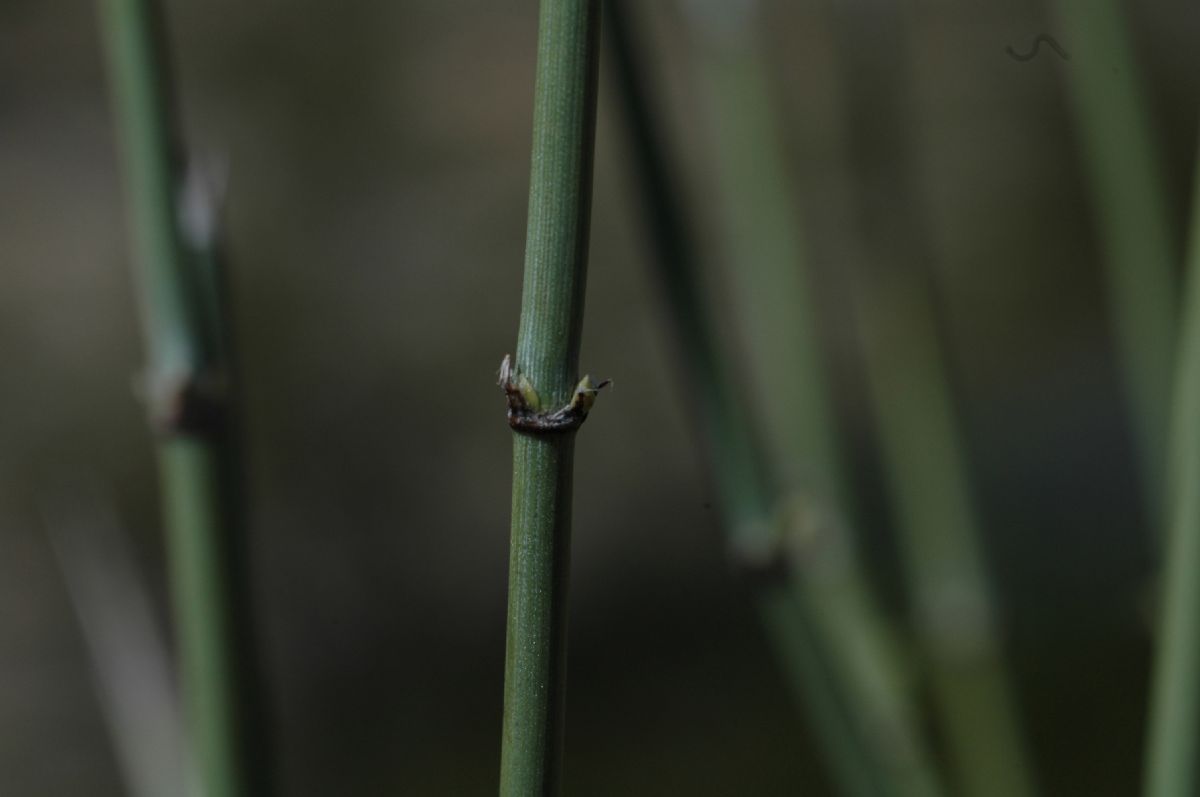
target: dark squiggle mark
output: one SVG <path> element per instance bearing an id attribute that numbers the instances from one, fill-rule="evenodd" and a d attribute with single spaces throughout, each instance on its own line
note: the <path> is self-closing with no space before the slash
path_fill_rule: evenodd
<path id="1" fill-rule="evenodd" d="M 1038 55 L 1041 43 L 1044 42 L 1060 56 L 1064 60 L 1070 60 L 1070 56 L 1054 38 L 1046 34 L 1039 34 L 1033 41 L 1031 46 L 1032 48 L 1028 54 L 1021 54 L 1014 50 L 1011 45 L 1005 48 L 1007 54 L 1015 60 L 1023 62 L 1029 61 Z"/>

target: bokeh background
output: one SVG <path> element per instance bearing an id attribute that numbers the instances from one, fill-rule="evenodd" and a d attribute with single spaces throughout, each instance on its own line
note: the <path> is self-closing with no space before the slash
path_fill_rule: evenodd
<path id="1" fill-rule="evenodd" d="M 535 3 L 170 0 L 167 7 L 188 146 L 228 163 L 228 232 L 243 389 L 256 596 L 283 794 L 488 794 L 496 788 L 503 670 L 511 446 L 495 370 L 515 342 L 525 228 L 537 8 Z M 943 320 L 1023 714 L 1046 795 L 1126 795 L 1136 791 L 1144 724 L 1154 559 L 1115 360 L 1094 227 L 1059 65 L 1051 52 L 1019 64 L 1004 54 L 1054 26 L 1042 2 L 930 1 L 903 4 L 915 197 L 930 231 Z M 0 1 L 0 794 L 106 796 L 124 793 L 85 650 L 38 507 L 82 477 L 113 505 L 167 624 L 152 442 L 131 386 L 141 358 L 119 174 L 94 8 L 89 2 Z M 568 794 L 824 794 L 822 768 L 727 554 L 654 283 L 610 81 L 603 77 L 583 366 L 616 382 L 579 438 L 573 550 L 566 788 Z M 870 526 L 866 553 L 898 623 L 906 611 L 849 325 L 831 294 L 848 230 L 833 199 L 853 189 L 843 154 L 844 100 L 827 4 L 764 2 L 762 31 L 822 310 L 821 321 Z M 687 28 L 673 3 L 642 3 L 637 14 L 717 301 L 731 265 L 722 259 L 711 133 Z M 1200 8 L 1184 0 L 1127 3 L 1179 218 L 1189 189 L 1200 81 Z"/>

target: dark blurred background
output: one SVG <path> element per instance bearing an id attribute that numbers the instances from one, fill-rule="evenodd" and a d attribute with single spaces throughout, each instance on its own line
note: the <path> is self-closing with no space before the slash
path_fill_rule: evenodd
<path id="1" fill-rule="evenodd" d="M 283 792 L 290 795 L 487 794 L 497 785 L 503 668 L 511 446 L 495 370 L 515 342 L 525 228 L 537 8 L 535 2 L 170 2 L 166 3 L 189 148 L 228 161 L 229 248 L 244 395 L 256 591 Z M 1018 64 L 1003 51 L 1054 27 L 1041 2 L 905 3 L 918 197 L 930 227 L 941 299 L 993 573 L 1000 585 L 1023 714 L 1046 795 L 1121 795 L 1135 792 L 1143 734 L 1153 560 L 1116 367 L 1093 226 L 1061 76 L 1052 54 Z M 37 505 L 80 473 L 114 505 L 167 620 L 152 441 L 131 387 L 141 359 L 112 121 L 92 4 L 0 0 L 0 794 L 113 796 L 124 792 L 93 687 L 88 658 Z M 648 264 L 643 230 L 609 82 L 603 78 L 583 367 L 616 383 L 578 441 L 565 791 L 573 795 L 825 793 L 820 764 L 728 558 Z M 764 3 L 765 40 L 815 268 L 831 280 L 844 232 L 827 199 L 849 189 L 837 161 L 839 84 L 825 3 Z M 1180 218 L 1193 162 L 1200 14 L 1190 1 L 1128 3 Z M 716 209 L 708 132 L 686 32 L 673 3 L 644 3 L 637 13 L 702 241 Z M 839 406 L 858 450 L 860 485 L 876 518 L 869 553 L 898 619 L 904 608 L 862 399 L 845 377 Z M 828 310 L 823 320 L 836 367 L 851 372 L 848 324 Z M 706 268 L 724 269 L 714 243 Z"/>

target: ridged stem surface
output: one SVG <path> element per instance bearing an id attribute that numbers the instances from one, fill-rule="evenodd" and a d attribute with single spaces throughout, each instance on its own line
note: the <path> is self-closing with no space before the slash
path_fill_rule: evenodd
<path id="1" fill-rule="evenodd" d="M 537 391 L 543 410 L 565 405 L 579 379 L 578 366 L 588 247 L 597 78 L 599 7 L 598 0 L 543 0 L 540 9 L 529 208 L 521 316 L 515 366 Z M 514 796 L 557 794 L 560 788 L 563 737 L 568 567 L 569 562 L 574 431 L 544 434 L 514 432 L 511 549 L 500 794 Z"/>

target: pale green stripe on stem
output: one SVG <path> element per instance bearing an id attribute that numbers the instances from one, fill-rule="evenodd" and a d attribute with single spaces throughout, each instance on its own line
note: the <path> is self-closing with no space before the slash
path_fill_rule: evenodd
<path id="1" fill-rule="evenodd" d="M 928 295 L 907 275 L 865 289 L 860 308 L 868 380 L 889 490 L 893 500 L 908 581 L 935 702 L 961 795 L 1013 797 L 1035 793 L 1004 657 L 981 544 L 982 530 L 974 508 L 968 477 L 966 453 L 958 429 Z"/>
<path id="2" fill-rule="evenodd" d="M 1057 0 L 1056 9 L 1061 28 L 1061 40 L 1071 60 L 1062 63 L 1076 124 L 1105 271 L 1118 354 L 1150 515 L 1157 518 L 1161 505 L 1172 372 L 1175 361 L 1179 243 L 1164 178 L 1161 155 L 1121 0 Z"/>
<path id="3" fill-rule="evenodd" d="M 1159 628 L 1157 654 L 1153 676 L 1144 797 L 1189 797 L 1200 792 L 1200 575 L 1200 163 L 1198 159 L 1193 198 L 1182 320 L 1167 469 L 1168 485 L 1164 606 Z"/>
<path id="4" fill-rule="evenodd" d="M 762 587 L 760 603 L 791 680 L 799 692 L 840 787 L 848 794 L 932 795 L 941 791 L 913 692 L 851 535 L 853 515 L 817 335 L 799 229 L 800 216 L 785 162 L 753 3 L 693 2 L 684 4 L 699 50 L 698 57 L 717 146 L 714 164 L 723 193 L 723 222 L 732 268 L 729 276 L 749 343 L 753 392 L 770 432 L 772 470 L 781 475 L 781 485 L 769 484 L 766 519 L 730 524 L 737 550 L 776 550 L 787 563 L 787 605 L 780 599 L 781 585 L 771 584 Z M 728 466 L 718 460 L 718 480 Z"/>
<path id="5" fill-rule="evenodd" d="M 937 715 L 952 771 L 951 790 L 967 796 L 1021 797 L 1036 789 L 1002 645 L 998 613 L 987 569 L 981 526 L 971 490 L 968 455 L 948 374 L 948 358 L 937 328 L 931 265 L 935 256 L 919 208 L 920 189 L 910 117 L 913 108 L 905 12 L 900 4 L 838 4 L 831 7 L 846 117 L 848 170 L 855 189 L 852 232 L 846 243 L 854 287 L 852 312 L 859 329 L 871 409 L 879 436 L 884 475 L 893 508 L 907 582 Z"/>

